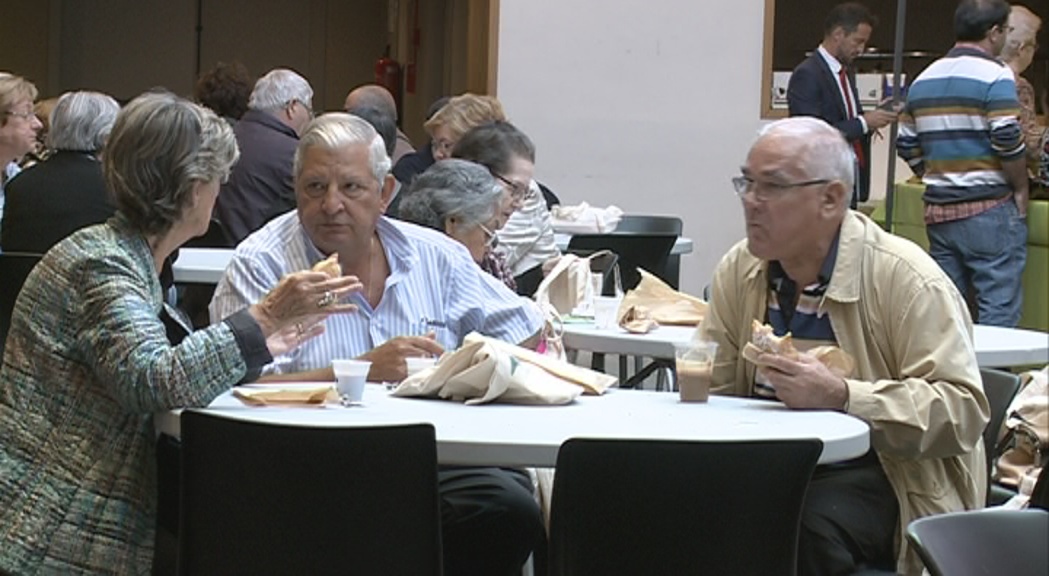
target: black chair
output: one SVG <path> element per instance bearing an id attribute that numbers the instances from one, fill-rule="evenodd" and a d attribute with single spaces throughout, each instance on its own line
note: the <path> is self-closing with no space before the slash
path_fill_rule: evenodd
<path id="1" fill-rule="evenodd" d="M 1001 504 L 1016 493 L 993 482 L 992 475 L 996 453 L 997 437 L 1005 418 L 1009 406 L 1020 387 L 1020 380 L 1017 375 L 999 370 L 985 368 L 980 370 L 984 390 L 990 406 L 990 419 L 983 433 L 987 462 L 987 472 L 988 484 L 987 505 Z"/>
<path id="2" fill-rule="evenodd" d="M 664 441 L 572 439 L 563 444 L 558 455 L 551 510 L 550 563 L 552 576 L 609 574 L 628 575 L 732 574 L 736 576 L 795 575 L 798 537 L 804 497 L 823 445 L 819 440 L 744 442 L 670 442 Z"/>
<path id="3" fill-rule="evenodd" d="M 683 229 L 683 223 L 681 218 L 670 216 L 632 215 L 623 215 L 614 232 L 621 234 L 671 234 L 677 237 L 682 235 Z M 665 280 L 676 289 L 680 286 L 680 256 L 672 254 L 668 257 L 665 269 Z"/>
<path id="4" fill-rule="evenodd" d="M 1049 573 L 1049 512 L 1039 509 L 1017 510 L 991 509 L 952 513 L 926 517 L 911 522 L 907 529 L 907 537 L 932 576 L 1044 576 Z"/>
<path id="5" fill-rule="evenodd" d="M 306 427 L 259 424 L 200 411 L 186 411 L 181 415 L 182 465 L 179 572 L 186 575 L 233 574 L 391 574 L 440 575 L 442 570 L 435 432 L 430 424 L 381 427 Z"/>
<path id="6" fill-rule="evenodd" d="M 1038 477 L 1035 485 L 1032 491 L 1028 504 L 1030 508 L 1035 508 L 1049 511 L 1049 466 L 1044 466 L 1041 471 Z"/>
<path id="7" fill-rule="evenodd" d="M 2 357 L 6 337 L 10 327 L 13 311 L 17 297 L 28 275 L 43 256 L 39 254 L 8 252 L 2 252 L 0 256 L 0 357 Z"/>
<path id="8" fill-rule="evenodd" d="M 640 281 L 640 275 L 636 268 L 640 267 L 676 287 L 676 279 L 672 282 L 668 275 L 667 263 L 677 235 L 665 234 L 650 234 L 620 233 L 609 234 L 577 235 L 571 236 L 567 251 L 578 254 L 585 254 L 607 249 L 617 254 L 621 281 L 623 290 L 629 290 L 637 286 Z M 619 357 L 621 387 L 632 388 L 638 385 L 653 372 L 659 371 L 659 381 L 656 387 L 661 388 L 667 373 L 670 373 L 672 364 L 662 360 L 657 360 L 640 369 L 640 359 L 635 359 L 635 375 L 626 379 L 627 367 L 625 355 Z M 594 369 L 602 369 L 605 359 L 601 358 L 595 358 Z"/>
<path id="9" fill-rule="evenodd" d="M 617 233 L 599 234 L 573 235 L 568 243 L 568 251 L 574 253 L 592 252 L 607 249 L 618 255 L 620 271 L 624 290 L 633 289 L 640 281 L 640 275 L 636 269 L 640 267 L 669 283 L 666 267 L 670 253 L 677 239 L 677 235 L 665 234 L 649 234 Z"/>
<path id="10" fill-rule="evenodd" d="M 623 215 L 615 230 L 616 233 L 670 234 L 677 236 L 681 236 L 683 229 L 683 220 L 677 217 L 667 216 L 633 215 Z"/>

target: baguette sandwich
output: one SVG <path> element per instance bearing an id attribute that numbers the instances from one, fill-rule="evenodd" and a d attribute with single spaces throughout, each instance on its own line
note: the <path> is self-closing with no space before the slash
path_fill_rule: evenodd
<path id="1" fill-rule="evenodd" d="M 759 357 L 763 354 L 770 354 L 784 357 L 795 360 L 803 353 L 814 357 L 826 366 L 835 374 L 842 377 L 847 377 L 851 375 L 855 367 L 855 361 L 849 354 L 836 346 L 820 346 L 800 353 L 795 347 L 790 332 L 781 337 L 775 335 L 772 327 L 754 320 L 751 341 L 746 344 L 742 351 L 742 356 L 748 361 L 758 366 L 767 366 L 767 362 L 760 361 Z"/>
<path id="2" fill-rule="evenodd" d="M 325 273 L 331 278 L 337 278 L 342 276 L 342 269 L 338 259 L 338 253 L 334 253 L 327 258 L 319 262 L 312 267 L 312 271 L 317 272 Z"/>

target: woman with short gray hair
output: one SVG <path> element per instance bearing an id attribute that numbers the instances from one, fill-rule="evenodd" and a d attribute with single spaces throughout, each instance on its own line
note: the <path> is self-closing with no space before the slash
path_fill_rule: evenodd
<path id="1" fill-rule="evenodd" d="M 133 100 L 117 117 L 103 158 L 105 178 L 116 199 L 118 214 L 104 224 L 83 229 L 53 247 L 30 273 L 16 301 L 0 374 L 0 570 L 0 574 L 63 573 L 141 574 L 150 572 L 156 521 L 156 489 L 153 414 L 181 407 L 203 407 L 232 386 L 256 379 L 264 365 L 323 331 L 320 322 L 330 314 L 353 312 L 355 306 L 339 303 L 345 295 L 362 287 L 355 277 L 331 278 L 323 272 L 304 271 L 287 275 L 261 301 L 193 334 L 164 303 L 158 273 L 162 263 L 185 241 L 206 231 L 218 188 L 239 153 L 230 127 L 213 112 L 168 93 L 149 93 Z"/>
<path id="2" fill-rule="evenodd" d="M 496 241 L 495 231 L 502 227 L 501 208 L 504 192 L 502 187 L 485 167 L 465 160 L 447 159 L 433 165 L 415 178 L 400 205 L 399 218 L 403 220 L 441 231 L 464 245 L 481 268 L 501 281 L 512 290 L 516 289 L 513 277 L 502 258 L 492 250 Z"/>
<path id="3" fill-rule="evenodd" d="M 0 229 L 0 244 L 5 250 L 43 254 L 59 241 L 83 227 L 101 223 L 113 215 L 114 209 L 104 182 L 99 156 L 120 109 L 118 103 L 110 96 L 95 92 L 72 92 L 61 95 L 51 114 L 47 139 L 52 152 L 47 159 L 32 166 L 10 183 L 7 192 L 7 204 Z"/>

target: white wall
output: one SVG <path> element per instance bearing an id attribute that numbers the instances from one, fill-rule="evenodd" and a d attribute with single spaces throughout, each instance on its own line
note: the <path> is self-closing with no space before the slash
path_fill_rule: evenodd
<path id="1" fill-rule="evenodd" d="M 741 206 L 730 185 L 759 126 L 764 1 L 630 0 L 502 0 L 500 7 L 498 94 L 512 120 L 537 143 L 537 178 L 550 186 L 565 203 L 617 204 L 628 213 L 678 215 L 685 221 L 685 235 L 694 239 L 695 251 L 682 259 L 682 290 L 699 295 L 722 254 L 744 234 Z"/>

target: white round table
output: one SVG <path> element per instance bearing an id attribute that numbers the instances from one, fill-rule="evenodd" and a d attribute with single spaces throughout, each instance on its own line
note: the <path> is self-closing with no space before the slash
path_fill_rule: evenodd
<path id="1" fill-rule="evenodd" d="M 392 397 L 382 385 L 366 385 L 363 407 L 347 407 L 332 405 L 321 407 L 247 407 L 227 392 L 215 400 L 207 410 L 226 416 L 277 425 L 288 424 L 315 426 L 370 426 L 427 422 L 435 425 L 439 460 L 442 464 L 484 466 L 555 466 L 558 449 L 564 441 L 572 437 L 712 441 L 734 441 L 820 438 L 824 443 L 820 463 L 841 461 L 861 456 L 869 449 L 869 428 L 863 421 L 842 413 L 826 411 L 791 411 L 778 402 L 713 396 L 707 404 L 680 403 L 677 394 L 659 392 L 612 389 L 603 396 L 584 396 L 565 406 L 523 406 L 500 404 L 470 406 L 450 401 Z M 179 434 L 178 412 L 158 413 L 156 421 L 158 430 L 175 436 Z"/>

